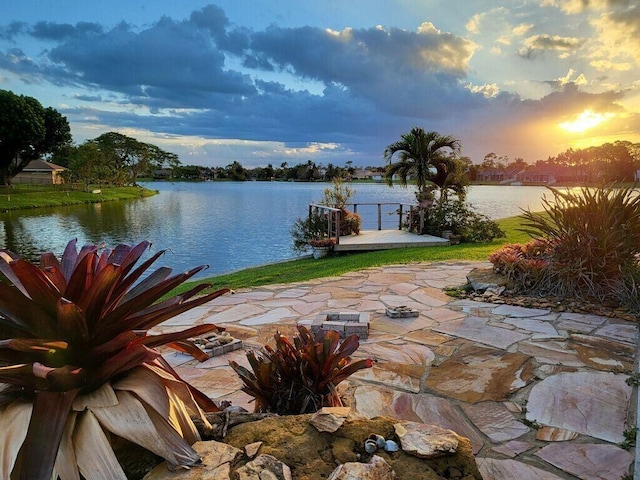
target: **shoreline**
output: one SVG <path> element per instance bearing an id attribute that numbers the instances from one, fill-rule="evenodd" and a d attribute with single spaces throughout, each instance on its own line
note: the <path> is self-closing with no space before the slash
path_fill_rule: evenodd
<path id="1" fill-rule="evenodd" d="M 33 192 L 29 190 L 29 185 L 22 184 L 13 191 L 0 194 L 0 212 L 4 213 L 22 210 L 31 210 L 41 208 L 53 208 L 63 206 L 98 203 L 111 201 L 144 198 L 156 195 L 160 191 L 141 187 L 102 187 L 97 189 L 97 193 L 81 191 L 76 190 L 62 191 L 37 191 L 37 185 Z"/>

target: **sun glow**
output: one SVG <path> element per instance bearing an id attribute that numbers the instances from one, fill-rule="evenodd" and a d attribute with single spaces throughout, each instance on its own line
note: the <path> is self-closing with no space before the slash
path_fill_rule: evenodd
<path id="1" fill-rule="evenodd" d="M 574 133 L 579 133 L 594 127 L 615 116 L 613 113 L 597 113 L 592 110 L 588 109 L 581 113 L 573 120 L 560 123 L 559 126 L 565 130 Z"/>

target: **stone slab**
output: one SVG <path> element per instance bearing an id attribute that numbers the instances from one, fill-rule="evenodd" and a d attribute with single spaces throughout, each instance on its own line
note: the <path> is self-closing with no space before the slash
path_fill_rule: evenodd
<path id="1" fill-rule="evenodd" d="M 558 468 L 581 479 L 588 480 L 605 480 L 620 479 L 629 472 L 629 468 L 633 460 L 633 456 L 628 452 L 614 445 L 600 444 L 579 444 L 574 442 L 570 443 L 551 444 L 540 449 L 535 455 Z"/>
<path id="2" fill-rule="evenodd" d="M 497 348 L 505 349 L 518 342 L 529 337 L 525 334 L 488 325 L 488 319 L 477 317 L 468 317 L 457 323 L 446 323 L 433 328 L 435 331 L 474 341 Z"/>
<path id="3" fill-rule="evenodd" d="M 626 427 L 626 421 L 632 387 L 625 384 L 626 375 L 601 372 L 563 372 L 546 378 L 532 388 L 528 398 L 526 418 L 539 424 L 561 428 L 581 433 L 613 443 L 621 443 L 624 439 L 623 433 Z"/>
<path id="4" fill-rule="evenodd" d="M 529 427 L 518 421 L 508 409 L 502 404 L 491 402 L 485 402 L 473 405 L 462 404 L 462 408 L 471 422 L 495 443 L 503 442 L 520 437 L 530 431 Z"/>

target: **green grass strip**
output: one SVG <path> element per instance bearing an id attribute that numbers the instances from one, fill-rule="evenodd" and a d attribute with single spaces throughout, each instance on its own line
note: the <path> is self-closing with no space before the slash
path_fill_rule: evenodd
<path id="1" fill-rule="evenodd" d="M 65 191 L 58 187 L 47 188 L 23 185 L 17 185 L 10 188 L 0 187 L 0 211 L 4 211 L 45 207 L 53 207 L 77 204 L 96 203 L 107 201 L 133 199 L 155 195 L 157 191 L 139 187 L 115 187 L 103 188 L 95 187 L 88 192 L 80 190 L 71 190 Z M 99 189 L 101 193 L 91 193 L 93 189 Z"/>
<path id="2" fill-rule="evenodd" d="M 490 243 L 476 244 L 464 244 L 449 246 L 406 248 L 360 253 L 341 254 L 320 259 L 306 258 L 245 269 L 235 272 L 186 283 L 171 293 L 173 294 L 183 292 L 200 283 L 210 283 L 213 291 L 225 287 L 235 289 L 246 288 L 279 283 L 295 283 L 320 278 L 340 276 L 347 272 L 385 265 L 457 260 L 464 261 L 486 261 L 489 254 L 505 244 L 527 242 L 531 237 L 516 229 L 521 228 L 522 217 L 516 216 L 498 220 L 499 225 L 506 232 L 506 238 L 496 239 Z"/>

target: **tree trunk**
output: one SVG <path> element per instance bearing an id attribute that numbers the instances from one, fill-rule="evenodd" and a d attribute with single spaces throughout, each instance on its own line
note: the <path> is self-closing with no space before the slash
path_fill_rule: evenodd
<path id="1" fill-rule="evenodd" d="M 8 167 L 1 167 L 0 170 L 0 184 L 3 185 L 10 186 L 11 184 L 11 179 L 13 178 L 11 175 Z"/>

